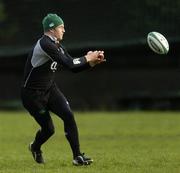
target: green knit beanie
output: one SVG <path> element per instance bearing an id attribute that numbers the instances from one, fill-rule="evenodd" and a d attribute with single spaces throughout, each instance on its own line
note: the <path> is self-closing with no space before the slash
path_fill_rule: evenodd
<path id="1" fill-rule="evenodd" d="M 60 17 L 56 14 L 55 14 L 49 13 L 51 14 L 47 14 L 47 17 L 46 15 L 42 21 L 44 31 L 47 31 L 56 27 L 62 24 L 64 24 L 63 20 L 60 18 L 62 17 Z"/>

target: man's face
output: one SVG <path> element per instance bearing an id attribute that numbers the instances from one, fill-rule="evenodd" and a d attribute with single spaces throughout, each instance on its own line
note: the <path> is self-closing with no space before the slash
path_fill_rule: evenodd
<path id="1" fill-rule="evenodd" d="M 61 41 L 63 38 L 64 32 L 65 34 L 65 29 L 63 24 L 61 25 L 60 25 L 53 29 L 54 36 L 56 37 L 58 41 Z"/>

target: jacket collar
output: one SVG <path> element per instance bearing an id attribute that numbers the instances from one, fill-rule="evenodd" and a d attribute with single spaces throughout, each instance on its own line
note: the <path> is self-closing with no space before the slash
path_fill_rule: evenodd
<path id="1" fill-rule="evenodd" d="M 44 34 L 47 36 L 54 42 L 57 44 L 59 44 L 59 42 L 56 37 L 50 35 Z"/>

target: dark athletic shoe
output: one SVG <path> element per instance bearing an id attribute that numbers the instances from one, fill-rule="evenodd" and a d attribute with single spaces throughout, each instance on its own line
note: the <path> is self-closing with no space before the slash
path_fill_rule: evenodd
<path id="1" fill-rule="evenodd" d="M 89 164 L 93 163 L 93 159 L 90 158 L 84 155 L 86 154 L 83 153 L 73 159 L 73 165 L 78 166 L 87 165 L 91 165 Z"/>
<path id="2" fill-rule="evenodd" d="M 32 154 L 32 155 L 34 159 L 37 163 L 41 164 L 45 163 L 42 155 L 42 151 L 41 150 L 35 151 L 32 146 L 33 143 L 30 143 L 29 145 L 29 149 Z"/>

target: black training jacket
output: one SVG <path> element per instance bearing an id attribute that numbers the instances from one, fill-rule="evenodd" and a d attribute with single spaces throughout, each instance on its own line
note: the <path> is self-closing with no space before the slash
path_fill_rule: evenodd
<path id="1" fill-rule="evenodd" d="M 88 64 L 85 57 L 74 58 L 69 55 L 65 48 L 61 45 L 56 43 L 55 39 L 46 35 L 43 35 L 37 42 L 34 47 L 32 51 L 30 52 L 25 66 L 24 73 L 23 87 L 25 88 L 34 89 L 47 90 L 53 85 L 56 71 L 58 67 L 64 66 L 74 72 L 78 72 L 88 68 L 90 68 L 89 63 Z"/>

